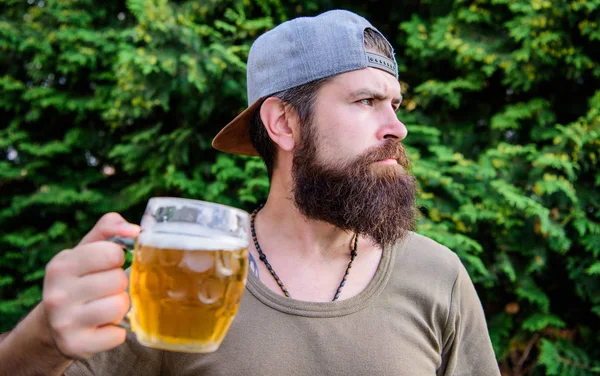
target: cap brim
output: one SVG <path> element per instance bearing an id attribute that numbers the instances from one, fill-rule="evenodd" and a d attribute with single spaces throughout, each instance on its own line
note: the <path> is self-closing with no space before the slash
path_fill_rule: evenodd
<path id="1" fill-rule="evenodd" d="M 254 156 L 258 156 L 259 154 L 253 146 L 250 140 L 250 122 L 255 111 L 259 108 L 263 101 L 263 98 L 260 98 L 249 107 L 241 113 L 221 130 L 215 137 L 212 142 L 212 146 L 217 150 L 229 153 L 236 154 Z"/>

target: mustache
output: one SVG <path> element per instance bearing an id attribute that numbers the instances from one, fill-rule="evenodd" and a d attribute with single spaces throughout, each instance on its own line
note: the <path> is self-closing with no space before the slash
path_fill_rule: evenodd
<path id="1" fill-rule="evenodd" d="M 399 141 L 391 140 L 387 140 L 383 145 L 371 148 L 361 156 L 358 159 L 359 164 L 364 165 L 369 165 L 375 162 L 387 159 L 395 159 L 402 167 L 406 169 L 410 168 L 410 162 L 405 148 Z"/>

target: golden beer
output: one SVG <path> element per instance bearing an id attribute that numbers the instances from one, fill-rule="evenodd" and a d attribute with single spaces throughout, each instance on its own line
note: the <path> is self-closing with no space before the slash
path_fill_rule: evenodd
<path id="1" fill-rule="evenodd" d="M 238 239 L 221 236 L 195 236 L 187 234 L 151 232 L 140 234 L 135 248 L 130 280 L 130 293 L 132 301 L 131 326 L 139 342 L 147 346 L 169 350 L 201 353 L 214 351 L 218 348 L 238 310 L 239 304 L 244 291 L 248 266 L 247 242 L 242 242 Z"/>

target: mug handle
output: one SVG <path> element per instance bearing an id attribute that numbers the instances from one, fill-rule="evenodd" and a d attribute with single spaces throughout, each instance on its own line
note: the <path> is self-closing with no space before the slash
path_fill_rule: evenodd
<path id="1" fill-rule="evenodd" d="M 123 245 L 128 250 L 133 250 L 133 249 L 135 245 L 135 238 L 129 238 L 114 236 L 112 236 L 105 240 L 113 242 Z"/>
<path id="2" fill-rule="evenodd" d="M 125 247 L 124 251 L 131 251 L 134 249 L 136 240 L 135 238 L 129 238 L 113 236 L 105 240 L 119 244 Z M 128 331 L 132 331 L 129 322 L 131 310 L 130 310 L 122 321 L 114 325 L 121 328 L 125 329 Z"/>

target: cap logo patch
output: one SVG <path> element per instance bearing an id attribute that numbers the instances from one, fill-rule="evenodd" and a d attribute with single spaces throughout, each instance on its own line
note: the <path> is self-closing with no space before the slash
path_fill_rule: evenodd
<path id="1" fill-rule="evenodd" d="M 367 52 L 367 59 L 368 63 L 367 65 L 372 67 L 381 69 L 397 77 L 398 72 L 397 69 L 397 64 L 392 60 L 382 55 L 377 54 L 369 52 Z"/>

